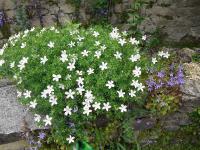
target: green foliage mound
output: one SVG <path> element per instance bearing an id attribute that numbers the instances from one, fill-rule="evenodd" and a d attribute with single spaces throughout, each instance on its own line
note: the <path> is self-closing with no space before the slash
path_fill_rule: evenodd
<path id="1" fill-rule="evenodd" d="M 12 36 L 0 51 L 0 69 L 2 75 L 11 78 L 16 82 L 18 90 L 17 95 L 20 102 L 28 106 L 33 112 L 35 116 L 35 121 L 41 126 L 51 127 L 51 137 L 48 138 L 60 145 L 70 145 L 79 140 L 94 143 L 98 141 L 97 130 L 103 129 L 110 126 L 114 129 L 126 118 L 131 114 L 135 114 L 139 109 L 143 109 L 147 97 L 148 91 L 146 83 L 151 67 L 158 68 L 167 63 L 169 56 L 168 52 L 161 52 L 153 58 L 143 52 L 141 47 L 147 39 L 145 35 L 137 38 L 129 37 L 125 31 L 121 32 L 116 28 L 112 28 L 108 26 L 96 26 L 85 29 L 78 25 L 70 24 L 61 29 L 56 29 L 55 27 L 39 29 L 33 28 Z M 109 141 L 112 134 L 105 129 L 110 136 L 106 136 L 101 139 Z M 94 147 L 99 146 L 97 142 Z"/>

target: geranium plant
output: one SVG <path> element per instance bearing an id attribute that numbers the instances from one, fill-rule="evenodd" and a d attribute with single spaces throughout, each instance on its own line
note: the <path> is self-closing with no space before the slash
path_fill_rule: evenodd
<path id="1" fill-rule="evenodd" d="M 106 121 L 111 122 L 122 121 L 127 114 L 135 111 L 135 105 L 140 105 L 145 103 L 148 92 L 148 88 L 145 81 L 149 78 L 149 69 L 162 61 L 163 66 L 168 59 L 170 53 L 161 51 L 162 55 L 157 55 L 152 58 L 141 50 L 140 44 L 145 42 L 149 38 L 145 35 L 137 38 L 128 37 L 126 31 L 120 31 L 116 28 L 97 26 L 86 29 L 74 24 L 69 24 L 60 30 L 54 27 L 39 29 L 33 28 L 17 34 L 9 38 L 8 42 L 0 51 L 0 64 L 1 74 L 12 79 L 16 82 L 18 90 L 17 95 L 20 102 L 26 105 L 33 111 L 35 118 L 34 118 L 38 125 L 43 126 L 50 127 L 52 136 L 48 138 L 60 145 L 72 146 L 74 142 L 81 140 L 92 143 L 94 143 L 96 137 L 95 130 L 101 128 L 99 125 Z"/>

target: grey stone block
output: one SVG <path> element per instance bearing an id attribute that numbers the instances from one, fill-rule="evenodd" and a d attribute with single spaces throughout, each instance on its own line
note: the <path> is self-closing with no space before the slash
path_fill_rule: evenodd
<path id="1" fill-rule="evenodd" d="M 16 87 L 13 85 L 3 84 L 6 86 L 0 87 L 0 131 L 0 142 L 7 142 L 15 140 L 16 140 L 21 136 L 19 136 L 22 131 L 23 123 L 24 119 L 26 121 L 30 130 L 34 130 L 38 128 L 37 127 L 34 123 L 33 115 L 29 112 L 26 111 L 26 107 L 22 106 L 18 101 L 16 97 Z"/>

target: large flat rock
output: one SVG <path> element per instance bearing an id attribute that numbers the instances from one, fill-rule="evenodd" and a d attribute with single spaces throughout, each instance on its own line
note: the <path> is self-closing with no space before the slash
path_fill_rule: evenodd
<path id="1" fill-rule="evenodd" d="M 16 94 L 16 89 L 15 85 L 12 85 L 8 82 L 7 84 L 5 80 L 2 81 L 0 81 L 0 116 L 0 143 L 5 143 L 17 140 L 20 138 L 20 132 L 22 131 L 23 123 L 24 125 L 24 120 L 27 122 L 28 126 L 31 130 L 37 129 L 36 124 L 35 126 L 33 116 L 30 112 L 26 111 L 26 108 L 19 103 L 16 97 L 17 93 Z"/>

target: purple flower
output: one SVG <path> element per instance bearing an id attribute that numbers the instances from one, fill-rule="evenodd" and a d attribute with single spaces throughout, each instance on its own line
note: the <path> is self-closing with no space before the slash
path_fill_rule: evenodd
<path id="1" fill-rule="evenodd" d="M 146 81 L 148 88 L 149 91 L 152 91 L 156 85 L 156 82 L 152 79 L 154 78 L 150 78 L 150 79 Z"/>
<path id="2" fill-rule="evenodd" d="M 38 138 L 42 140 L 46 137 L 46 134 L 44 132 L 40 132 Z"/>
<path id="3" fill-rule="evenodd" d="M 186 81 L 182 78 L 178 78 L 177 81 L 179 85 L 183 85 L 185 82 Z"/>
<path id="4" fill-rule="evenodd" d="M 175 85 L 176 83 L 175 82 L 175 78 L 173 77 L 171 77 L 169 81 L 168 80 L 167 85 L 171 87 Z"/>
<path id="5" fill-rule="evenodd" d="M 163 71 L 161 71 L 157 73 L 157 75 L 159 78 L 163 78 L 165 76 L 165 72 Z"/>

